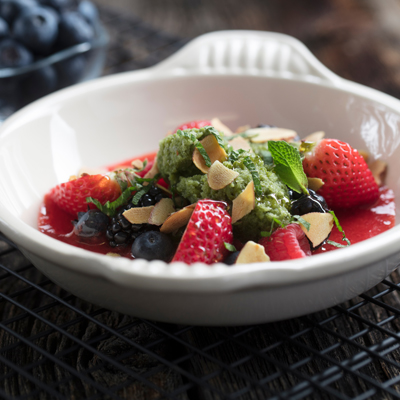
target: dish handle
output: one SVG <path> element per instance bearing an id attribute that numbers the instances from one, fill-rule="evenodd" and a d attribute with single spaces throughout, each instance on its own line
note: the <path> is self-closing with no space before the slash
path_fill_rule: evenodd
<path id="1" fill-rule="evenodd" d="M 176 53 L 152 68 L 154 72 L 161 75 L 177 76 L 181 75 L 206 74 L 258 75 L 301 80 L 339 84 L 342 79 L 327 68 L 320 62 L 315 57 L 299 40 L 287 35 L 270 32 L 233 30 L 208 33 L 193 40 Z"/>

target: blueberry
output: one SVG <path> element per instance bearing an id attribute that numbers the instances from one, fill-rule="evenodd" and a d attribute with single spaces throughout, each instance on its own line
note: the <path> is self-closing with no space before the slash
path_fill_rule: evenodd
<path id="1" fill-rule="evenodd" d="M 98 23 L 99 19 L 99 13 L 97 7 L 91 1 L 87 0 L 84 0 L 79 3 L 78 7 L 78 11 L 90 24 L 95 25 Z"/>
<path id="2" fill-rule="evenodd" d="M 274 128 L 277 126 L 273 125 L 263 124 L 259 124 L 258 123 L 257 128 Z"/>
<path id="3" fill-rule="evenodd" d="M 70 11 L 62 14 L 60 19 L 59 28 L 59 34 L 58 41 L 60 46 L 65 48 L 76 45 L 82 43 L 91 41 L 94 37 L 94 29 L 79 12 Z"/>
<path id="4" fill-rule="evenodd" d="M 109 218 L 103 213 L 98 210 L 89 210 L 80 217 L 77 222 L 74 220 L 74 231 L 75 235 L 82 237 L 88 238 L 98 236 L 106 230 L 109 220 Z"/>
<path id="5" fill-rule="evenodd" d="M 45 55 L 49 54 L 57 38 L 58 30 L 58 17 L 54 10 L 46 7 L 33 7 L 22 13 L 16 20 L 13 26 L 13 33 L 16 39 L 18 40 L 31 50 L 37 54 Z"/>
<path id="6" fill-rule="evenodd" d="M 24 103 L 27 104 L 56 90 L 57 86 L 57 76 L 54 68 L 50 65 L 49 65 L 28 73 L 24 78 L 21 85 L 23 92 Z"/>
<path id="7" fill-rule="evenodd" d="M 72 57 L 61 61 L 55 65 L 57 72 L 58 78 L 59 88 L 63 88 L 71 85 L 81 81 L 85 74 L 86 59 L 84 54 L 79 54 Z"/>
<path id="8" fill-rule="evenodd" d="M 7 21 L 10 25 L 20 14 L 24 10 L 37 5 L 37 0 L 2 0 L 0 3 L 0 17 Z"/>
<path id="9" fill-rule="evenodd" d="M 154 198 L 148 193 L 147 193 L 143 195 L 140 200 L 140 203 L 142 207 L 146 207 L 154 205 L 156 203 Z"/>
<path id="10" fill-rule="evenodd" d="M 9 27 L 8 23 L 4 19 L 0 17 L 0 38 L 3 38 L 9 36 L 10 32 L 9 31 Z"/>
<path id="11" fill-rule="evenodd" d="M 316 193 L 310 189 L 309 191 L 309 195 L 303 195 L 292 201 L 291 214 L 294 215 L 303 215 L 312 212 L 317 212 L 324 213 L 329 211 L 328 207 L 324 198 Z"/>
<path id="12" fill-rule="evenodd" d="M 33 56 L 31 52 L 22 45 L 16 41 L 12 39 L 5 39 L 0 42 L 0 68 L 10 68 L 26 66 L 33 62 Z"/>
<path id="13" fill-rule="evenodd" d="M 223 262 L 227 265 L 231 265 L 235 264 L 236 261 L 240 252 L 238 251 L 234 252 L 233 252 L 228 255 Z"/>
<path id="14" fill-rule="evenodd" d="M 142 258 L 148 260 L 162 260 L 168 262 L 172 259 L 175 251 L 175 247 L 170 237 L 167 235 L 157 231 L 149 231 L 144 233 L 137 237 L 132 246 L 132 255 L 136 258 Z"/>
<path id="15" fill-rule="evenodd" d="M 71 6 L 72 6 L 72 1 L 70 0 L 39 0 L 41 4 L 52 8 L 59 12 L 60 12 L 66 9 Z"/>

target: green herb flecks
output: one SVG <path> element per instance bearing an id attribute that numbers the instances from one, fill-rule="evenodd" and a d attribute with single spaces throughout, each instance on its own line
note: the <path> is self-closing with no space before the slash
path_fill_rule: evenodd
<path id="1" fill-rule="evenodd" d="M 338 248 L 344 248 L 349 246 L 347 245 L 343 245 L 339 243 L 329 240 L 327 240 L 326 243 Z"/>
<path id="2" fill-rule="evenodd" d="M 254 184 L 255 192 L 257 196 L 261 196 L 263 193 L 262 189 L 259 175 L 258 171 L 255 166 L 255 165 L 249 156 L 246 156 L 243 160 L 243 162 L 246 167 L 249 171 L 251 173 Z"/>
<path id="3" fill-rule="evenodd" d="M 263 237 L 270 237 L 272 234 L 274 230 L 274 223 L 282 227 L 280 228 L 285 228 L 286 225 L 281 221 L 278 219 L 274 217 L 272 220 L 272 222 L 271 226 L 270 231 L 264 231 L 260 232 L 260 235 Z"/>
<path id="4" fill-rule="evenodd" d="M 228 161 L 233 163 L 234 162 L 238 160 L 241 154 L 246 153 L 246 151 L 242 149 L 237 149 L 239 150 L 233 150 L 229 153 L 228 160 Z"/>
<path id="5" fill-rule="evenodd" d="M 211 161 L 206 151 L 203 146 L 198 140 L 195 135 L 187 131 L 178 130 L 176 133 L 178 136 L 187 138 L 192 141 L 195 146 L 198 150 L 203 158 L 207 167 L 211 167 Z M 216 131 L 215 131 L 218 136 L 219 136 L 218 132 Z"/>
<path id="6" fill-rule="evenodd" d="M 304 172 L 299 151 L 294 147 L 284 141 L 268 141 L 268 148 L 273 158 L 275 166 L 274 169 L 276 173 L 279 177 L 288 187 L 297 192 L 300 193 L 308 194 L 307 186 L 308 184 L 307 178 Z"/>
<path id="7" fill-rule="evenodd" d="M 310 229 L 311 225 L 308 221 L 304 220 L 301 216 L 297 215 L 293 215 L 291 218 L 290 222 L 293 223 L 297 223 L 303 225 L 306 229 L 308 232 Z"/>
<path id="8" fill-rule="evenodd" d="M 116 209 L 123 205 L 125 205 L 131 196 L 133 191 L 137 190 L 137 187 L 129 187 L 123 191 L 121 195 L 116 200 L 112 202 L 108 201 L 103 205 L 96 199 L 89 197 L 85 198 L 87 203 L 92 203 L 102 212 L 111 218 L 115 215 Z"/>
<path id="9" fill-rule="evenodd" d="M 340 233 L 342 233 L 342 241 L 346 242 L 348 244 L 343 247 L 345 247 L 351 245 L 351 243 L 348 238 L 347 238 L 343 229 L 340 224 L 338 219 L 335 214 L 332 210 L 328 212 L 333 216 L 333 217 L 335 224 Z"/>
<path id="10" fill-rule="evenodd" d="M 214 136 L 216 139 L 220 147 L 223 147 L 221 148 L 225 149 L 225 144 L 219 132 L 212 126 L 207 126 L 204 128 L 206 132 Z"/>
<path id="11" fill-rule="evenodd" d="M 231 252 L 235 252 L 237 251 L 234 245 L 230 244 L 231 243 L 224 242 L 224 245 L 227 250 Z"/>

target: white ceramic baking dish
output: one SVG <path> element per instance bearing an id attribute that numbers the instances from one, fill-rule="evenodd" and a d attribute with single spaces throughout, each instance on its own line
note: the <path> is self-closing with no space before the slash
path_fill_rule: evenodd
<path id="1" fill-rule="evenodd" d="M 217 116 L 232 128 L 245 124 L 272 123 L 278 126 L 294 129 L 303 135 L 322 129 L 328 136 L 347 141 L 357 148 L 368 149 L 373 158 L 381 158 L 389 163 L 387 182 L 400 200 L 400 184 L 398 174 L 400 161 L 400 102 L 387 95 L 340 78 L 321 65 L 301 43 L 290 37 L 274 33 L 243 31 L 227 31 L 208 34 L 195 39 L 176 54 L 155 67 L 104 78 L 60 91 L 32 104 L 18 112 L 4 123 L 0 132 L 0 230 L 15 242 L 36 267 L 58 284 L 81 298 L 120 312 L 167 322 L 213 325 L 249 324 L 284 319 L 323 309 L 351 298 L 373 286 L 395 269 L 400 260 L 400 226 L 374 238 L 335 252 L 287 262 L 276 262 L 234 266 L 169 264 L 107 257 L 65 244 L 42 234 L 36 228 L 38 211 L 44 194 L 53 186 L 66 180 L 82 166 L 102 166 L 155 150 L 167 131 L 185 121 Z"/>

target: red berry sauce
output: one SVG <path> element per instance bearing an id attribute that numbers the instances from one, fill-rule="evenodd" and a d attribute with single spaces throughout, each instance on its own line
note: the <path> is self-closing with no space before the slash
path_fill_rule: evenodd
<path id="1" fill-rule="evenodd" d="M 354 244 L 375 236 L 391 228 L 395 225 L 395 209 L 394 194 L 392 190 L 386 187 L 380 188 L 380 196 L 378 201 L 372 207 L 344 210 L 335 210 L 335 213 L 338 218 L 341 225 L 351 243 Z M 131 246 L 113 248 L 109 246 L 108 241 L 105 236 L 91 239 L 83 239 L 73 234 L 73 226 L 71 221 L 74 217 L 60 209 L 47 194 L 40 209 L 38 221 L 38 227 L 39 231 L 49 236 L 69 244 L 95 252 L 103 254 L 112 253 L 118 253 L 122 256 L 132 258 L 131 251 Z M 129 167 L 134 159 L 148 160 L 148 166 L 142 175 L 144 175 L 151 166 L 155 157 L 156 153 L 151 153 L 125 161 L 106 167 L 110 171 L 118 167 Z M 342 234 L 334 227 L 330 236 L 329 240 L 342 244 L 346 244 L 342 240 Z M 328 244 L 327 243 L 313 253 L 322 253 L 334 250 L 338 248 Z M 158 182 L 162 184 L 166 182 Z"/>
<path id="2" fill-rule="evenodd" d="M 335 210 L 335 213 L 348 239 L 354 244 L 375 236 L 395 226 L 395 209 L 394 194 L 392 190 L 383 186 L 380 190 L 380 195 L 378 201 L 370 207 L 363 209 L 364 208 L 341 210 Z M 334 227 L 329 238 L 329 240 L 345 245 L 346 243 L 342 241 L 342 234 Z M 325 253 L 323 252 L 339 249 L 327 243 L 313 253 Z"/>

